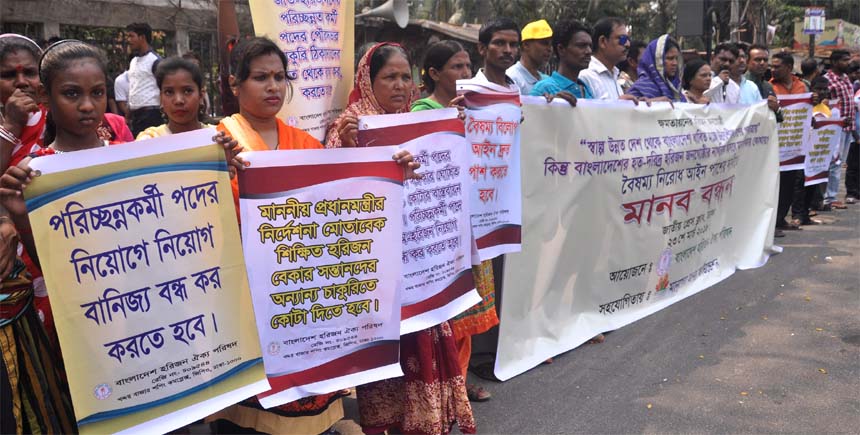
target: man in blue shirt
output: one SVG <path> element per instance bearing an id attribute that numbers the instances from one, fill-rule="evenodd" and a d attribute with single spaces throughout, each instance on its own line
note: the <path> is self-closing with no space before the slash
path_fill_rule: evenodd
<path id="1" fill-rule="evenodd" d="M 557 96 L 563 98 L 575 106 L 576 99 L 581 98 L 589 99 L 593 98 L 593 93 L 586 83 L 578 78 L 580 72 L 588 67 L 591 59 L 592 49 L 592 42 L 590 30 L 579 22 L 566 20 L 558 25 L 553 34 L 553 49 L 559 60 L 558 69 L 548 78 L 538 81 L 529 94 L 535 96 L 544 96 L 550 99 Z"/>

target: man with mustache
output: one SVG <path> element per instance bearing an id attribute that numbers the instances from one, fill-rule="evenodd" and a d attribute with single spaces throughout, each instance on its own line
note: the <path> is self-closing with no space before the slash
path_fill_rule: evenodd
<path id="1" fill-rule="evenodd" d="M 635 96 L 624 93 L 618 82 L 619 70 L 616 65 L 626 59 L 627 53 L 630 46 L 630 41 L 626 24 L 622 19 L 615 17 L 607 17 L 598 21 L 592 29 L 592 48 L 593 54 L 587 68 L 579 72 L 579 78 L 594 92 L 594 98 L 604 100 L 638 100 Z"/>
<path id="2" fill-rule="evenodd" d="M 592 91 L 588 84 L 579 78 L 579 73 L 588 67 L 591 60 L 592 46 L 592 37 L 589 29 L 580 22 L 567 20 L 559 24 L 555 30 L 553 37 L 553 48 L 559 60 L 558 69 L 548 78 L 541 80 L 535 85 L 530 94 L 534 96 L 543 96 L 550 100 L 557 96 L 563 98 L 574 106 L 577 98 L 594 99 Z"/>
<path id="3" fill-rule="evenodd" d="M 515 82 L 519 89 L 521 95 L 528 95 L 535 83 L 548 76 L 540 71 L 548 62 L 552 54 L 552 29 L 545 19 L 527 24 L 522 30 L 521 35 L 522 54 L 520 60 L 506 71 L 508 76 Z"/>
<path id="4" fill-rule="evenodd" d="M 739 56 L 739 51 L 734 43 L 724 42 L 717 45 L 714 50 L 714 54 L 711 60 L 712 77 L 711 88 L 704 94 L 709 97 L 711 103 L 724 103 L 735 104 L 739 103 L 740 97 L 740 86 L 730 79 L 730 73 Z"/>
<path id="5" fill-rule="evenodd" d="M 514 90 L 519 91 L 514 81 L 506 74 L 506 70 L 514 64 L 519 51 L 519 27 L 511 20 L 507 18 L 498 18 L 483 25 L 479 32 L 478 51 L 484 61 L 484 67 L 477 72 L 474 79 L 485 81 Z"/>

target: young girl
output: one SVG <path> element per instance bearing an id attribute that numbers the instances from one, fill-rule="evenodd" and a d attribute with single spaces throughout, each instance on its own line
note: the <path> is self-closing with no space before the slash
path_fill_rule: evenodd
<path id="1" fill-rule="evenodd" d="M 186 59 L 177 57 L 171 57 L 160 62 L 155 73 L 156 82 L 160 91 L 161 108 L 168 122 L 159 126 L 147 128 L 137 136 L 137 140 L 164 136 L 174 133 L 180 133 L 216 126 L 200 122 L 203 116 L 205 92 L 203 88 L 203 78 L 199 68 L 196 64 Z"/>

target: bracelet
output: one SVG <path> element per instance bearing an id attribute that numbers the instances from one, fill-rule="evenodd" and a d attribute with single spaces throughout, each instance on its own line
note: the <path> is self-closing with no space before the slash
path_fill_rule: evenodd
<path id="1" fill-rule="evenodd" d="M 12 132 L 2 125 L 0 125 L 0 137 L 9 142 L 17 146 L 21 143 L 20 139 Z"/>

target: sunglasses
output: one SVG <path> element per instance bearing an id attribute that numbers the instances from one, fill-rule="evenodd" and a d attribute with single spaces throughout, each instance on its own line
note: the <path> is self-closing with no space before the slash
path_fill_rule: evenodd
<path id="1" fill-rule="evenodd" d="M 619 38 L 619 44 L 623 46 L 623 45 L 627 45 L 630 41 L 630 39 L 628 35 L 620 35 Z"/>

